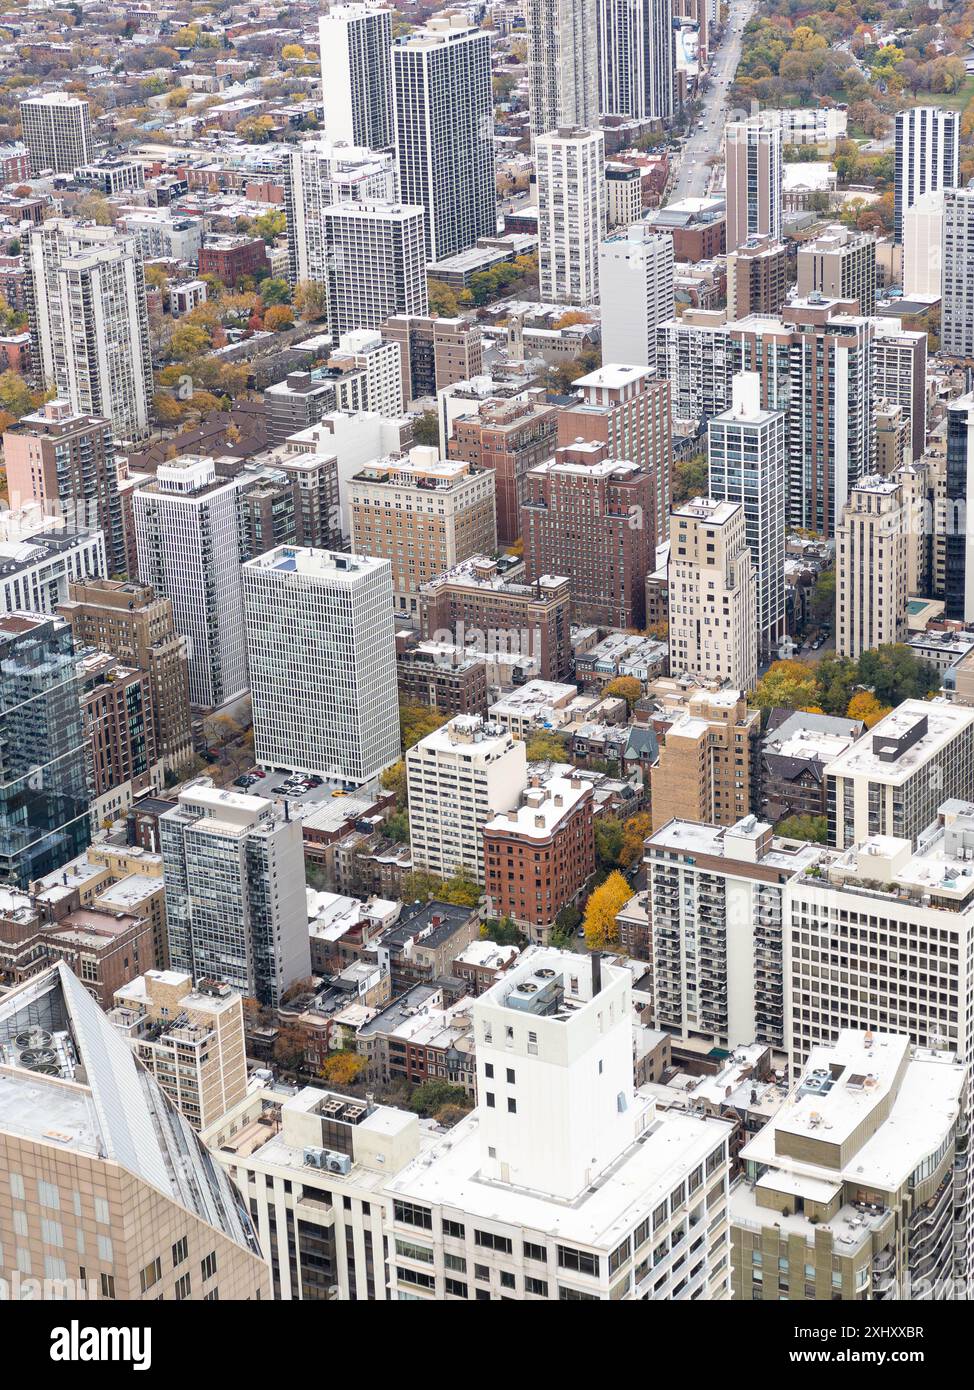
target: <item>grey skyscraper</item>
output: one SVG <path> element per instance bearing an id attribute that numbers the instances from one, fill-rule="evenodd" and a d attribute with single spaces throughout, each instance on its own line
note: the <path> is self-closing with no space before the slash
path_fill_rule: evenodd
<path id="1" fill-rule="evenodd" d="M 527 0 L 524 9 L 527 34 L 531 134 L 536 137 L 560 128 L 597 127 L 599 111 L 598 42 L 598 0 Z"/>
<path id="2" fill-rule="evenodd" d="M 668 121 L 674 116 L 675 40 L 673 25 L 673 0 L 599 0 L 600 106 L 601 113 Z"/>
<path id="3" fill-rule="evenodd" d="M 319 18 L 322 82 L 325 111 L 325 132 L 329 140 L 382 151 L 393 143 L 390 52 L 392 43 L 391 10 L 377 3 L 336 4 Z"/>
<path id="4" fill-rule="evenodd" d="M 427 259 L 436 262 L 473 246 L 479 237 L 496 233 L 496 198 L 494 178 L 493 123 L 489 32 L 472 28 L 459 15 L 432 19 L 425 29 L 415 31 L 393 47 L 396 148 L 402 201 L 425 208 Z"/>
<path id="5" fill-rule="evenodd" d="M 966 187 L 945 190 L 942 250 L 942 284 L 941 347 L 945 353 L 961 358 L 974 359 L 974 180 Z"/>

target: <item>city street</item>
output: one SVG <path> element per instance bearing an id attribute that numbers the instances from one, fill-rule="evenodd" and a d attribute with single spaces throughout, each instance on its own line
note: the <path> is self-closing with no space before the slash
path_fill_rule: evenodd
<path id="1" fill-rule="evenodd" d="M 689 197 L 704 197 L 708 192 L 712 168 L 710 160 L 721 151 L 728 95 L 741 55 L 743 25 L 749 21 L 757 7 L 753 0 L 738 0 L 730 5 L 730 15 L 723 40 L 712 61 L 707 89 L 701 95 L 699 116 L 682 152 L 680 170 L 671 189 L 668 200 L 672 202 Z"/>

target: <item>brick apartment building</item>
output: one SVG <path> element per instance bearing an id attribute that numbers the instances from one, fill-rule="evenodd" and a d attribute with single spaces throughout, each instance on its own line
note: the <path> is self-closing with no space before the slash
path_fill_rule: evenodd
<path id="1" fill-rule="evenodd" d="M 448 457 L 467 460 L 472 464 L 492 469 L 496 478 L 497 541 L 500 546 L 511 546 L 520 536 L 520 505 L 524 499 L 525 477 L 529 470 L 550 458 L 556 446 L 559 415 L 556 407 L 545 405 L 542 391 L 521 399 L 489 399 L 470 414 L 454 419 L 452 437 L 448 444 Z"/>

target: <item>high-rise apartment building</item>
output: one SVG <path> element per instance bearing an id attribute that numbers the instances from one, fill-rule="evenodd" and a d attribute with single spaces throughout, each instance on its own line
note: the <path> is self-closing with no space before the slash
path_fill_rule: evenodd
<path id="1" fill-rule="evenodd" d="M 937 700 L 931 701 L 908 699 L 900 704 L 825 767 L 829 843 L 844 849 L 876 836 L 905 840 L 914 846 L 936 818 L 942 801 L 968 796 L 974 767 L 974 709 Z"/>
<path id="2" fill-rule="evenodd" d="M 125 574 L 127 562 L 112 431 L 107 419 L 77 415 L 67 400 L 53 400 L 21 418 L 15 431 L 6 431 L 3 441 L 8 497 L 13 508 L 32 501 L 39 503 L 47 514 L 58 514 L 69 527 L 103 531 L 106 561 L 110 575 Z"/>
<path id="3" fill-rule="evenodd" d="M 812 240 L 799 246 L 797 261 L 797 294 L 805 298 L 817 292 L 827 298 L 857 302 L 856 313 L 867 317 L 874 313 L 876 300 L 876 239 L 871 233 L 854 231 L 840 224 L 829 227 Z"/>
<path id="4" fill-rule="evenodd" d="M 966 1242 L 955 1226 L 957 1195 L 966 1183 L 967 1070 L 955 1051 L 913 1045 L 905 1032 L 863 1024 L 840 1029 L 833 1041 L 812 1047 L 788 1098 L 771 1120 L 740 1150 L 746 1178 L 731 1195 L 734 1298 L 751 1301 L 883 1301 L 891 1299 L 953 1299 L 966 1275 Z"/>
<path id="5" fill-rule="evenodd" d="M 902 276 L 904 297 L 909 300 L 918 297 L 941 298 L 943 275 L 943 248 L 945 189 L 921 194 L 903 214 L 903 259 Z"/>
<path id="6" fill-rule="evenodd" d="M 0 541 L 0 613 L 11 613 L 26 610 L 36 613 L 53 614 L 66 598 L 71 582 L 103 578 L 106 572 L 103 532 L 99 529 L 92 532 L 63 530 L 50 520 L 30 517 L 27 531 L 16 539 Z M 43 529 L 32 529 L 39 524 Z"/>
<path id="7" fill-rule="evenodd" d="M 527 0 L 524 17 L 527 36 L 527 57 L 531 135 L 536 138 L 560 127 L 597 126 L 600 112 L 598 66 L 598 0 Z"/>
<path id="8" fill-rule="evenodd" d="M 570 628 L 571 580 L 565 575 L 544 575 L 535 584 L 506 579 L 495 560 L 488 557 L 477 557 L 432 581 L 422 592 L 420 610 L 422 636 L 485 652 L 499 651 L 536 660 L 540 679 L 559 681 L 568 673 L 571 659 Z"/>
<path id="9" fill-rule="evenodd" d="M 135 582 L 94 579 L 71 583 L 67 598 L 57 610 L 69 623 L 76 646 L 100 648 L 148 675 L 155 744 L 166 771 L 175 771 L 185 765 L 193 755 L 190 717 L 187 640 L 176 631 L 171 600 L 156 595 L 149 587 Z"/>
<path id="10" fill-rule="evenodd" d="M 672 419 L 675 426 L 688 429 L 726 409 L 730 402 L 731 379 L 733 372 L 726 312 L 722 310 L 687 310 L 678 318 L 673 318 L 661 324 L 658 331 L 657 368 L 659 375 L 667 381 L 670 389 Z"/>
<path id="11" fill-rule="evenodd" d="M 217 789 L 209 778 L 202 778 L 180 791 L 177 805 L 159 816 L 160 845 L 163 861 L 170 963 L 172 970 L 188 974 L 192 979 L 221 981 L 265 1006 L 276 1007 L 289 987 L 311 975 L 301 823 L 288 817 L 287 808 L 261 797 Z"/>
<path id="12" fill-rule="evenodd" d="M 240 569 L 241 560 L 238 495 L 240 479 L 219 479 L 212 459 L 187 454 L 159 466 L 155 481 L 137 490 L 133 498 L 139 578 L 160 596 L 171 600 L 175 628 L 188 642 L 190 696 L 192 704 L 203 709 L 220 707 L 247 692 L 247 676 Z"/>
<path id="13" fill-rule="evenodd" d="M 90 163 L 93 153 L 90 105 L 86 98 L 59 92 L 54 92 L 23 100 L 19 105 L 23 139 L 30 156 L 31 173 L 36 176 L 45 171 L 73 175 L 76 168 Z"/>
<path id="14" fill-rule="evenodd" d="M 485 882 L 484 827 L 493 816 L 516 808 L 528 781 L 525 745 L 501 725 L 490 723 L 476 715 L 459 715 L 408 749 L 406 759 L 410 830 L 414 867 L 427 869 L 441 878 L 449 878 L 454 871 L 465 870 L 480 885 Z"/>
<path id="15" fill-rule="evenodd" d="M 801 527 L 830 537 L 853 484 L 874 471 L 873 386 L 874 321 L 852 313 L 854 304 L 815 296 L 786 303 L 778 320 L 753 316 L 728 325 L 733 370 L 757 372 L 761 376 L 763 405 L 772 410 L 785 409 L 788 413 L 787 521 L 790 528 Z"/>
<path id="16" fill-rule="evenodd" d="M 165 773 L 156 748 L 149 679 L 143 671 L 124 665 L 112 654 L 89 648 L 77 653 L 82 713 L 89 754 L 90 815 L 94 827 L 117 821 L 139 796 L 161 792 Z"/>
<path id="17" fill-rule="evenodd" d="M 651 469 L 611 456 L 605 443 L 580 442 L 557 449 L 552 459 L 531 470 L 525 477 L 525 493 L 520 512 L 527 579 L 534 581 L 547 574 L 564 573 L 572 576 L 572 609 L 575 622 L 621 628 L 642 628 L 645 617 L 645 576 L 654 557 L 655 535 L 654 524 L 656 475 Z"/>
<path id="18" fill-rule="evenodd" d="M 676 62 L 673 0 L 598 0 L 600 64 L 600 113 L 668 123 L 673 119 L 675 108 Z"/>
<path id="19" fill-rule="evenodd" d="M 727 320 L 731 321 L 754 314 L 773 317 L 778 314 L 785 300 L 791 281 L 789 258 L 786 244 L 767 236 L 753 236 L 727 256 Z"/>
<path id="20" fill-rule="evenodd" d="M 362 201 L 337 203 L 323 209 L 321 216 L 327 250 L 327 275 L 329 310 L 329 325 L 335 337 L 353 330 L 378 329 L 393 314 L 426 314 L 428 309 L 424 235 L 425 215 L 422 205 Z"/>
<path id="21" fill-rule="evenodd" d="M 354 785 L 367 782 L 400 757 L 391 565 L 386 559 L 283 546 L 255 558 L 242 566 L 255 738 L 255 758 L 267 766 L 320 774 Z"/>
<path id="22" fill-rule="evenodd" d="M 463 461 L 441 460 L 436 446 L 414 446 L 406 457 L 377 459 L 358 472 L 351 481 L 352 551 L 357 554 L 387 559 L 392 567 L 393 601 L 400 615 L 417 615 L 421 586 L 465 560 L 496 551 L 495 480 L 493 472 Z"/>
<path id="23" fill-rule="evenodd" d="M 171 1102 L 197 1132 L 218 1121 L 247 1094 L 247 1073 L 242 996 L 225 983 L 202 979 L 195 989 L 190 975 L 176 971 L 149 970 L 115 991 L 109 1018 Z"/>
<path id="24" fill-rule="evenodd" d="M 333 204 L 355 202 L 379 203 L 394 201 L 396 194 L 396 174 L 394 158 L 391 153 L 324 139 L 312 139 L 289 149 L 283 160 L 284 208 L 286 213 L 290 280 L 294 283 L 308 280 L 328 285 L 329 248 L 323 210 Z"/>
<path id="25" fill-rule="evenodd" d="M 0 1115 L 0 1177 L 5 1193 L 0 1271 L 7 1289 L 48 1287 L 59 1290 L 42 1296 L 111 1300 L 254 1300 L 270 1297 L 270 1281 L 244 1200 L 231 1180 L 68 967 L 60 962 L 6 994 L 0 1006 L 0 1052 L 5 1070 Z"/>
<path id="26" fill-rule="evenodd" d="M 728 1126 L 719 1120 L 672 1111 L 658 1113 L 655 1101 L 634 1089 L 631 973 L 617 965 L 538 946 L 528 951 L 472 1004 L 477 1071 L 478 1108 L 451 1131 L 450 1139 L 407 1163 L 385 1186 L 392 1201 L 393 1296 L 576 1300 L 722 1299 L 728 1297 Z"/>
<path id="27" fill-rule="evenodd" d="M 497 545 L 511 546 L 521 534 L 520 508 L 525 496 L 526 474 L 552 455 L 556 446 L 558 414 L 556 407 L 547 405 L 540 391 L 537 398 L 516 399 L 490 398 L 453 421 L 453 432 L 448 444 L 448 456 L 452 459 L 466 460 L 474 467 L 490 469 L 494 473 L 497 535 Z"/>
<path id="28" fill-rule="evenodd" d="M 906 638 L 908 587 L 908 539 L 901 481 L 896 477 L 875 476 L 863 478 L 852 488 L 836 533 L 836 652 L 857 661 L 862 652 L 885 644 L 902 642 Z"/>
<path id="29" fill-rule="evenodd" d="M 143 261 L 136 236 L 119 234 L 116 228 L 56 218 L 29 227 L 23 253 L 28 273 L 26 288 L 34 359 L 45 388 L 54 388 L 78 416 L 107 419 L 117 439 L 136 440 L 148 434 L 153 382 Z"/>
<path id="30" fill-rule="evenodd" d="M 675 311 L 673 239 L 668 232 L 656 230 L 650 223 L 637 222 L 626 230 L 610 236 L 601 243 L 599 253 L 599 289 L 601 308 L 603 362 L 641 366 L 656 372 L 659 325 L 673 318 Z"/>
<path id="31" fill-rule="evenodd" d="M 584 127 L 557 127 L 535 140 L 539 214 L 539 270 L 540 292 L 545 301 L 585 307 L 599 300 L 599 248 L 606 229 L 604 136 L 601 130 Z"/>
<path id="32" fill-rule="evenodd" d="M 671 517 L 670 553 L 668 565 L 670 674 L 687 674 L 706 682 L 727 682 L 732 688 L 746 691 L 752 689 L 757 679 L 758 625 L 757 571 L 747 543 L 747 529 L 743 504 L 697 497 L 673 509 Z"/>
<path id="33" fill-rule="evenodd" d="M 945 189 L 942 252 L 942 285 L 941 348 L 944 353 L 967 360 L 974 360 L 974 286 L 971 282 L 970 268 L 974 263 L 974 179 L 964 188 Z"/>
<path id="34" fill-rule="evenodd" d="M 970 392 L 948 403 L 947 424 L 946 490 L 944 524 L 944 584 L 945 616 L 966 623 L 974 621 L 974 524 L 970 509 L 974 500 L 974 392 Z"/>
<path id="35" fill-rule="evenodd" d="M 392 146 L 394 139 L 391 66 L 392 11 L 380 4 L 366 3 L 335 4 L 318 18 L 325 129 L 328 140 L 380 151 Z"/>
<path id="36" fill-rule="evenodd" d="M 782 129 L 766 126 L 758 116 L 728 123 L 725 128 L 726 244 L 728 253 L 735 251 L 754 236 L 767 236 L 779 241 L 781 237 L 783 163 Z"/>
<path id="37" fill-rule="evenodd" d="M 767 411 L 761 404 L 761 380 L 755 373 L 740 373 L 733 378 L 731 409 L 711 418 L 708 427 L 709 497 L 743 504 L 746 540 L 757 575 L 757 611 L 759 652 L 764 660 L 772 655 L 785 632 L 785 544 L 786 414 L 782 411 Z"/>
<path id="38" fill-rule="evenodd" d="M 90 837 L 87 749 L 80 700 L 81 689 L 70 628 L 60 619 L 32 613 L 15 613 L 0 617 L 0 746 L 5 750 L 0 768 L 0 881 L 25 888 L 37 878 L 77 856 L 86 846 Z"/>
<path id="39" fill-rule="evenodd" d="M 672 463 L 672 443 L 669 422 L 669 384 L 656 378 L 650 369 L 632 365 L 613 364 L 606 359 L 606 365 L 576 379 L 571 388 L 578 399 L 558 412 L 558 445 L 563 448 L 579 441 L 604 443 L 608 457 L 629 461 L 653 473 L 654 505 L 642 521 L 643 529 L 653 531 L 652 546 L 662 543 L 668 535 Z"/>
<path id="40" fill-rule="evenodd" d="M 472 247 L 480 236 L 496 235 L 496 200 L 494 176 L 493 123 L 489 32 L 471 27 L 463 17 L 442 15 L 397 42 L 392 49 L 396 131 L 395 143 L 400 185 L 399 196 L 406 202 L 425 208 L 426 260 L 438 261 Z M 388 313 L 407 312 L 426 313 L 424 309 L 391 308 Z"/>
<path id="41" fill-rule="evenodd" d="M 652 943 L 654 1025 L 680 1039 L 704 1041 L 721 1048 L 733 1047 L 745 1038 L 780 1050 L 784 1047 L 783 954 L 783 884 L 817 858 L 815 846 L 774 839 L 771 826 L 749 814 L 728 827 L 670 818 L 648 838 L 645 851 Z"/>
<path id="42" fill-rule="evenodd" d="M 895 119 L 894 226 L 894 242 L 902 243 L 904 214 L 925 194 L 958 187 L 959 174 L 960 114 L 955 111 L 948 111 L 932 106 L 913 106 L 897 112 Z"/>
<path id="43" fill-rule="evenodd" d="M 883 316 L 872 319 L 873 333 L 872 353 L 875 401 L 901 405 L 907 425 L 907 439 L 911 460 L 921 458 L 926 446 L 927 414 L 927 375 L 928 337 L 924 331 L 904 329 L 901 320 Z"/>
<path id="44" fill-rule="evenodd" d="M 382 325 L 382 340 L 398 344 L 402 357 L 402 379 L 406 403 L 434 396 L 438 390 L 455 383 L 467 381 L 483 373 L 483 342 L 479 324 L 463 318 L 433 317 L 414 315 L 395 315 Z"/>
<path id="45" fill-rule="evenodd" d="M 705 689 L 670 680 L 664 697 L 665 723 L 658 728 L 659 758 L 650 770 L 652 824 L 655 832 L 673 818 L 722 826 L 734 825 L 759 805 L 761 711 L 749 709 L 744 692 L 732 689 Z"/>

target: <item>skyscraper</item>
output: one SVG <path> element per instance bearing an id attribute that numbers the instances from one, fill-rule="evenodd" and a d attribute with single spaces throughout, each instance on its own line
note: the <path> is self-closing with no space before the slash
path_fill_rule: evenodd
<path id="1" fill-rule="evenodd" d="M 901 486 L 897 477 L 872 476 L 860 479 L 851 489 L 836 532 L 836 654 L 858 660 L 864 650 L 905 640 L 908 590 L 908 544 Z"/>
<path id="2" fill-rule="evenodd" d="M 400 757 L 391 566 L 389 560 L 281 546 L 250 561 L 243 567 L 256 755 L 259 763 L 325 775 L 355 785 L 367 782 Z"/>
<path id="3" fill-rule="evenodd" d="M 288 818 L 286 808 L 264 798 L 216 788 L 209 778 L 201 778 L 180 792 L 177 805 L 159 816 L 159 829 L 166 897 L 166 914 L 171 968 L 197 979 L 221 980 L 265 1006 L 276 1007 L 289 986 L 311 975 L 301 822 Z"/>
<path id="4" fill-rule="evenodd" d="M 90 163 L 93 151 L 89 101 L 85 98 L 53 91 L 38 97 L 28 98 L 21 102 L 20 109 L 23 138 L 30 155 L 31 173 L 36 176 L 45 170 L 72 175 L 77 167 Z"/>
<path id="5" fill-rule="evenodd" d="M 974 391 L 948 403 L 947 414 L 946 515 L 945 558 L 945 616 L 966 623 L 974 621 L 974 520 L 969 510 L 974 498 Z"/>
<path id="6" fill-rule="evenodd" d="M 16 430 L 6 432 L 3 439 L 8 495 L 15 507 L 31 500 L 39 502 L 47 513 L 54 506 L 70 527 L 102 530 L 105 540 L 106 563 L 109 575 L 126 574 L 127 564 L 121 501 L 119 493 L 112 430 L 106 419 L 77 415 L 67 400 L 52 400 L 20 419 Z"/>
<path id="7" fill-rule="evenodd" d="M 241 556 L 237 493 L 240 481 L 219 479 L 212 459 L 187 454 L 159 466 L 155 481 L 136 490 L 133 499 L 139 578 L 159 595 L 171 600 L 176 630 L 188 639 L 191 703 L 202 708 L 220 707 L 247 691 L 247 673 L 240 571 Z"/>
<path id="8" fill-rule="evenodd" d="M 668 565 L 670 670 L 673 675 L 687 674 L 707 683 L 726 684 L 736 690 L 752 690 L 757 677 L 757 627 L 758 619 L 756 570 L 747 542 L 743 504 L 698 497 L 673 508 L 671 519 L 670 554 Z"/>
<path id="9" fill-rule="evenodd" d="M 771 656 L 785 631 L 784 548 L 785 524 L 786 412 L 766 410 L 762 405 L 760 379 L 755 373 L 740 373 L 733 378 L 731 409 L 710 419 L 708 441 L 710 496 L 715 499 L 743 504 L 746 540 L 757 575 L 759 653 L 764 658 Z"/>
<path id="10" fill-rule="evenodd" d="M 493 120 L 489 32 L 471 27 L 461 16 L 439 16 L 395 44 L 393 51 L 396 151 L 400 183 L 399 196 L 408 204 L 421 205 L 426 211 L 426 252 L 428 261 L 437 261 L 473 246 L 479 237 L 496 234 L 496 199 L 494 177 Z"/>
<path id="11" fill-rule="evenodd" d="M 902 243 L 904 215 L 923 194 L 957 187 L 959 173 L 960 113 L 929 106 L 916 106 L 896 112 L 895 123 L 894 217 L 894 242 Z"/>
<path id="12" fill-rule="evenodd" d="M 143 261 L 135 235 L 120 235 L 116 228 L 57 218 L 29 227 L 23 256 L 29 273 L 26 287 L 32 340 L 36 361 L 45 387 L 54 387 L 78 415 L 108 418 L 117 439 L 134 441 L 148 434 L 153 382 Z"/>
<path id="13" fill-rule="evenodd" d="M 87 749 L 80 700 L 81 689 L 70 628 L 63 620 L 32 613 L 12 613 L 0 618 L 0 881 L 23 888 L 80 853 L 90 841 Z"/>
<path id="14" fill-rule="evenodd" d="M 0 1004 L 0 1055 L 4 1077 L 0 1122 L 0 1177 L 5 1195 L 5 1225 L 17 1238 L 3 1240 L 0 1273 L 10 1298 L 59 1297 L 113 1300 L 254 1300 L 271 1296 L 268 1272 L 242 1195 L 67 965 L 62 961 L 9 992 Z"/>
<path id="15" fill-rule="evenodd" d="M 542 299 L 559 304 L 586 306 L 596 303 L 599 297 L 599 249 L 606 227 L 604 136 L 599 129 L 559 128 L 538 137 L 535 143 L 539 212 L 539 280 Z"/>
<path id="16" fill-rule="evenodd" d="M 673 239 L 666 231 L 658 231 L 646 222 L 637 222 L 626 230 L 610 236 L 601 243 L 599 253 L 599 288 L 601 311 L 603 361 L 644 367 L 656 371 L 658 327 L 675 314 L 674 263 Z"/>
<path id="17" fill-rule="evenodd" d="M 874 314 L 876 299 L 876 239 L 871 233 L 854 231 L 840 225 L 827 228 L 821 235 L 799 247 L 797 259 L 797 293 L 804 298 L 816 291 L 829 298 L 857 301 L 859 314 L 866 316 Z"/>
<path id="18" fill-rule="evenodd" d="M 598 48 L 598 0 L 528 0 L 525 9 L 531 133 L 535 138 L 559 127 L 597 126 L 599 113 Z"/>
<path id="19" fill-rule="evenodd" d="M 342 202 L 323 209 L 321 219 L 327 251 L 327 277 L 330 327 L 333 337 L 358 329 L 377 329 L 393 314 L 427 314 L 428 304 L 424 238 L 425 216 L 423 206 L 381 202 Z"/>
<path id="20" fill-rule="evenodd" d="M 783 165 L 782 129 L 765 126 L 758 116 L 743 120 L 729 123 L 725 128 L 726 246 L 728 252 L 737 251 L 751 236 L 767 236 L 777 240 L 781 235 Z"/>
<path id="21" fill-rule="evenodd" d="M 379 153 L 362 147 L 334 143 L 328 140 L 308 140 L 287 151 L 283 158 L 284 203 L 287 225 L 290 279 L 293 283 L 308 280 L 327 285 L 328 248 L 323 213 L 332 204 L 356 201 L 383 202 L 395 199 L 396 176 L 394 159 L 390 152 Z"/>
<path id="22" fill-rule="evenodd" d="M 379 151 L 392 146 L 394 140 L 391 80 L 392 12 L 378 3 L 336 4 L 318 18 L 322 80 L 325 109 L 325 133 L 329 140 Z"/>
<path id="23" fill-rule="evenodd" d="M 665 122 L 673 119 L 676 58 L 673 22 L 673 0 L 599 0 L 600 92 L 600 110 L 603 114 L 620 115 Z"/>
<path id="24" fill-rule="evenodd" d="M 974 360 L 974 284 L 971 273 L 974 262 L 974 180 L 966 188 L 948 188 L 944 194 L 944 213 L 942 238 L 942 309 L 941 346 L 944 353 L 961 358 Z"/>

